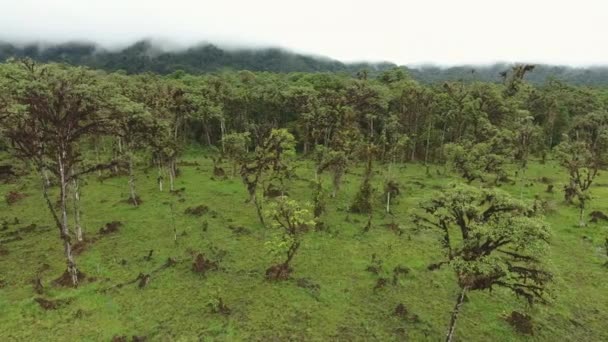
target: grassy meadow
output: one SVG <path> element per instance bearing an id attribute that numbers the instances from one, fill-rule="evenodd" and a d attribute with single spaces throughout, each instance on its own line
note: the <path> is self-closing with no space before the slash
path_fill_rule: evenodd
<path id="1" fill-rule="evenodd" d="M 82 186 L 82 222 L 88 242 L 75 259 L 87 278 L 77 289 L 59 287 L 52 283 L 66 268 L 61 241 L 41 194 L 38 178 L 34 175 L 0 186 L 0 194 L 17 191 L 28 195 L 14 204 L 0 203 L 0 218 L 7 222 L 0 231 L 0 341 L 65 341 L 67 336 L 78 341 L 109 341 L 118 336 L 144 336 L 153 341 L 341 341 L 442 340 L 458 291 L 454 273 L 446 267 L 430 272 L 427 266 L 443 258 L 436 232 L 415 230 L 409 215 L 419 203 L 459 178 L 438 173 L 444 166 L 431 166 L 428 177 L 422 164 L 407 164 L 393 167 L 393 174 L 401 186 L 401 195 L 394 201 L 391 214 L 386 214 L 381 196 L 386 165 L 375 165 L 375 210 L 372 230 L 362 234 L 368 216 L 351 214 L 347 209 L 359 186 L 363 169 L 351 167 L 336 198 L 327 200 L 326 231 L 309 231 L 294 259 L 291 280 L 273 283 L 265 279 L 265 270 L 275 262 L 264 245 L 276 231 L 260 226 L 253 204 L 246 204 L 247 190 L 239 178 L 213 179 L 213 164 L 202 151 L 190 151 L 182 160 L 175 193 L 158 192 L 155 168 L 137 171 L 137 188 L 143 202 L 138 208 L 128 204 L 127 176 L 100 180 L 90 174 Z M 546 218 L 552 228 L 550 267 L 555 277 L 550 304 L 531 306 L 502 289 L 470 293 L 457 323 L 456 339 L 460 341 L 607 341 L 608 333 L 608 271 L 604 240 L 608 235 L 608 222 L 591 223 L 585 228 L 578 227 L 578 209 L 564 204 L 562 186 L 567 179 L 564 171 L 551 161 L 544 165 L 534 162 L 520 180 L 500 187 L 514 196 L 532 201 L 537 196 L 548 201 Z M 314 171 L 311 161 L 297 160 L 296 176 L 288 182 L 289 196 L 300 201 L 312 201 Z M 594 183 L 589 210 L 608 211 L 608 174 L 601 174 Z M 505 319 L 515 310 L 532 316 L 533 335 L 519 334 Z M 218 268 L 202 275 L 192 271 L 194 256 L 199 253 L 218 263 Z M 98 230 L 112 220 L 122 222 L 117 232 L 102 235 Z M 141 289 L 136 282 L 119 286 L 135 279 L 140 273 L 151 274 L 149 285 Z M 201 216 L 186 215 L 185 209 L 205 204 L 210 210 Z M 45 310 L 35 299 L 40 297 L 58 302 L 56 309 Z M 42 294 L 36 294 L 33 280 L 39 274 L 43 287 Z M 220 299 L 230 312 L 215 310 Z M 330 175 L 323 175 L 326 190 L 331 188 Z M 406 311 L 397 316 L 394 311 L 400 303 Z M 546 193 L 547 182 L 554 184 L 554 193 Z M 389 279 L 385 286 L 377 286 L 379 277 Z M 169 257 L 177 264 L 162 269 Z M 408 270 L 395 274 L 394 269 Z M 368 271 L 374 265 L 376 273 Z"/>

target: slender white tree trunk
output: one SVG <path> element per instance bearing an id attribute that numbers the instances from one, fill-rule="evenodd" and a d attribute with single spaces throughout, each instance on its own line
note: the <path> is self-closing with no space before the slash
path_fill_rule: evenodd
<path id="1" fill-rule="evenodd" d="M 74 216 L 75 223 L 75 227 L 74 227 L 77 239 L 77 241 L 83 241 L 83 232 L 81 224 L 80 198 L 79 187 L 79 182 L 77 178 L 73 178 L 72 180 L 73 194 Z"/>
<path id="2" fill-rule="evenodd" d="M 225 131 L 225 120 L 222 118 L 220 122 L 221 141 L 222 154 L 223 153 L 225 152 L 225 145 L 224 141 Z"/>
<path id="3" fill-rule="evenodd" d="M 162 160 L 159 158 L 158 160 L 157 158 L 158 175 L 157 180 L 159 188 L 159 191 L 162 192 L 163 190 L 163 171 Z"/>
<path id="4" fill-rule="evenodd" d="M 129 177 L 130 197 L 133 205 L 138 206 L 139 204 L 137 200 L 137 197 L 135 185 L 135 178 L 133 164 L 133 157 L 131 153 L 130 152 L 128 157 Z"/>
<path id="5" fill-rule="evenodd" d="M 60 221 L 61 227 L 60 234 L 64 244 L 64 252 L 66 257 L 67 267 L 67 272 L 70 274 L 73 286 L 78 286 L 78 272 L 74 258 L 72 254 L 71 242 L 69 228 L 67 210 L 67 189 L 68 181 L 67 177 L 68 171 L 65 166 L 65 152 L 61 151 L 58 157 L 58 161 L 60 178 L 60 204 L 61 216 Z"/>
<path id="6" fill-rule="evenodd" d="M 450 323 L 446 336 L 446 342 L 451 342 L 453 338 L 455 330 L 456 324 L 456 323 L 460 310 L 461 307 L 464 302 L 465 297 L 467 289 L 467 287 L 464 287 L 461 291 L 460 295 L 459 296 L 452 312 Z"/>
<path id="7" fill-rule="evenodd" d="M 169 168 L 170 187 L 170 191 L 174 191 L 174 187 L 175 169 L 175 161 L 173 160 L 171 160 Z"/>

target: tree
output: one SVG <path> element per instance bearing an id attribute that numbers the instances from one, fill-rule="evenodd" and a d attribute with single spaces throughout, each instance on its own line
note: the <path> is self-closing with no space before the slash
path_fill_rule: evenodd
<path id="1" fill-rule="evenodd" d="M 323 186 L 323 183 L 321 179 L 317 179 L 314 184 L 313 199 L 313 211 L 315 223 L 315 227 L 317 231 L 323 230 L 325 226 L 323 221 L 321 219 L 322 215 L 326 212 L 326 192 Z"/>
<path id="2" fill-rule="evenodd" d="M 584 215 L 584 211 L 586 207 L 586 203 L 591 199 L 589 190 L 595 178 L 598 174 L 599 170 L 604 169 L 608 166 L 608 112 L 594 112 L 576 119 L 570 131 L 569 135 L 564 137 L 562 142 L 556 148 L 556 156 L 559 161 L 561 166 L 565 168 L 569 176 L 570 184 L 565 188 L 566 192 L 566 199 L 568 200 L 572 197 L 576 197 L 579 202 L 579 226 L 585 226 Z"/>
<path id="3" fill-rule="evenodd" d="M 325 170 L 329 170 L 332 174 L 332 183 L 333 189 L 331 195 L 331 197 L 335 198 L 340 188 L 343 176 L 346 171 L 348 163 L 348 159 L 345 152 L 326 148 L 323 146 L 317 146 L 315 153 L 316 164 L 315 177 L 320 176 Z"/>
<path id="4" fill-rule="evenodd" d="M 300 247 L 302 240 L 302 235 L 308 231 L 314 224 L 314 220 L 308 208 L 299 204 L 299 203 L 284 196 L 280 196 L 278 200 L 270 203 L 268 209 L 265 213 L 266 218 L 272 222 L 272 227 L 281 231 L 272 240 L 266 244 L 271 253 L 276 256 L 285 256 L 285 260 L 277 265 L 272 266 L 266 270 L 266 278 L 276 280 L 283 280 L 287 279 L 292 271 L 290 264 L 293 258 Z"/>
<path id="5" fill-rule="evenodd" d="M 373 174 L 373 161 L 377 151 L 377 147 L 371 143 L 361 147 L 360 153 L 366 161 L 366 165 L 362 182 L 358 191 L 350 207 L 350 211 L 356 213 L 363 213 L 368 215 L 368 221 L 364 229 L 365 233 L 370 230 L 372 221 L 373 213 L 373 206 L 372 199 L 374 190 L 371 183 Z"/>
<path id="6" fill-rule="evenodd" d="M 447 144 L 445 148 L 445 153 L 448 161 L 452 166 L 454 170 L 470 184 L 477 179 L 485 182 L 487 179 L 486 175 L 495 175 L 495 184 L 506 177 L 505 165 L 509 160 L 513 153 L 512 146 L 513 137 L 511 132 L 490 127 L 488 131 L 493 133 L 488 140 L 477 143 L 472 142 L 468 140 L 460 143 L 455 143 Z"/>
<path id="7" fill-rule="evenodd" d="M 241 165 L 241 175 L 243 182 L 246 186 L 249 194 L 249 198 L 247 202 L 254 202 L 258 216 L 262 225 L 265 225 L 264 217 L 262 213 L 261 204 L 258 197 L 258 189 L 259 185 L 273 179 L 278 179 L 282 184 L 287 175 L 288 170 L 286 162 L 286 158 L 295 154 L 295 137 L 285 129 L 272 129 L 266 138 L 259 140 L 253 155 L 244 159 Z"/>
<path id="8" fill-rule="evenodd" d="M 442 249 L 445 254 L 445 259 L 428 267 L 435 270 L 444 265 L 449 265 L 455 273 L 460 292 L 456 301 L 446 336 L 446 341 L 452 341 L 459 312 L 468 292 L 479 290 L 491 290 L 495 286 L 511 290 L 515 295 L 523 297 L 531 304 L 535 302 L 544 302 L 547 292 L 546 286 L 553 276 L 544 268 L 541 259 L 547 249 L 550 235 L 549 228 L 540 215 L 527 203 L 514 199 L 506 193 L 499 190 L 487 189 L 482 190 L 466 185 L 455 185 L 437 194 L 431 199 L 420 204 L 421 211 L 414 215 L 414 223 L 421 229 L 429 229 L 439 233 Z"/>
<path id="9" fill-rule="evenodd" d="M 247 155 L 248 151 L 248 147 L 251 143 L 250 138 L 250 132 L 245 132 L 243 133 L 231 133 L 224 135 L 222 141 L 222 145 L 224 148 L 223 155 L 233 162 L 232 173 L 233 177 L 236 176 L 238 165 L 243 162 Z"/>
<path id="10" fill-rule="evenodd" d="M 540 140 L 541 136 L 541 130 L 539 126 L 535 125 L 533 117 L 526 114 L 520 121 L 515 129 L 514 147 L 515 151 L 514 156 L 515 160 L 519 162 L 519 166 L 522 171 L 526 169 L 530 155 L 534 152 L 541 149 L 542 144 Z"/>
<path id="11" fill-rule="evenodd" d="M 126 163 L 128 167 L 129 181 L 128 181 L 130 193 L 129 202 L 135 206 L 139 205 L 140 199 L 136 192 L 134 165 L 137 151 L 153 145 L 155 140 L 159 134 L 159 128 L 153 116 L 144 105 L 129 98 L 134 92 L 130 89 L 133 85 L 129 79 L 121 77 L 115 75 L 114 82 L 122 86 L 121 94 L 114 96 L 109 103 L 109 117 L 111 118 L 113 127 L 112 131 L 121 141 L 121 149 L 122 157 L 126 159 Z"/>
<path id="12" fill-rule="evenodd" d="M 51 200 L 47 181 L 42 177 L 42 189 L 44 198 L 57 226 L 63 244 L 67 265 L 66 275 L 74 287 L 78 285 L 78 271 L 72 251 L 72 244 L 67 212 L 69 183 L 83 175 L 108 165 L 85 166 L 79 147 L 88 137 L 104 133 L 108 128 L 108 119 L 102 115 L 108 91 L 96 73 L 83 68 L 71 68 L 59 65 L 48 65 L 40 66 L 33 62 L 26 60 L 8 65 L 1 69 L 2 91 L 10 105 L 3 110 L 1 125 L 4 136 L 10 141 L 14 155 L 21 159 L 32 163 L 41 175 L 48 170 L 54 174 L 59 182 L 59 206 L 58 211 Z M 10 87 L 6 80 L 10 80 Z"/>

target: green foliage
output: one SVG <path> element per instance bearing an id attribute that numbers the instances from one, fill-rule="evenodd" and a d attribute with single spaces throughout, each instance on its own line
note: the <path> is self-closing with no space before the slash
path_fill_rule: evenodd
<path id="1" fill-rule="evenodd" d="M 266 246 L 269 252 L 276 257 L 286 256 L 283 265 L 288 266 L 299 247 L 300 247 L 302 235 L 314 226 L 315 222 L 308 205 L 301 205 L 296 201 L 281 195 L 276 201 L 269 202 L 267 209 L 264 214 L 267 220 L 271 222 L 271 226 L 279 231 L 272 240 L 267 242 Z"/>
<path id="2" fill-rule="evenodd" d="M 483 181 L 487 181 L 486 175 L 495 175 L 495 183 L 506 177 L 506 173 L 505 166 L 510 159 L 513 153 L 512 146 L 512 133 L 508 131 L 492 129 L 492 133 L 496 134 L 486 141 L 478 143 L 474 143 L 467 141 L 457 144 L 447 144 L 445 147 L 446 158 L 453 168 L 459 174 L 469 183 L 477 179 Z"/>
<path id="3" fill-rule="evenodd" d="M 449 264 L 456 273 L 459 286 L 471 290 L 479 290 L 490 289 L 495 286 L 507 288 L 532 303 L 538 300 L 545 301 L 545 287 L 552 277 L 544 268 L 540 260 L 547 252 L 550 234 L 549 227 L 542 217 L 532 210 L 529 204 L 515 199 L 501 190 L 482 190 L 464 185 L 456 185 L 439 193 L 431 200 L 424 202 L 420 205 L 421 213 L 415 215 L 414 220 L 418 227 L 435 230 L 441 237 L 441 244 L 445 254 L 444 263 Z"/>

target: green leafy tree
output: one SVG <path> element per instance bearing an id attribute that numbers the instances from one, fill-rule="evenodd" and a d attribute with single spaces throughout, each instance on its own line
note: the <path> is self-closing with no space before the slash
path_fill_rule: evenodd
<path id="1" fill-rule="evenodd" d="M 569 185 L 565 187 L 567 201 L 574 196 L 578 199 L 579 211 L 579 226 L 585 226 L 584 213 L 587 203 L 591 198 L 589 190 L 600 170 L 605 169 L 608 165 L 608 112 L 594 112 L 582 117 L 577 118 L 568 136 L 564 137 L 562 142 L 556 148 L 556 156 L 560 163 L 565 169 L 569 176 Z"/>
<path id="2" fill-rule="evenodd" d="M 421 229 L 428 229 L 439 233 L 442 249 L 445 255 L 445 259 L 428 267 L 435 270 L 444 265 L 450 266 L 455 273 L 460 292 L 456 301 L 446 336 L 446 341 L 452 341 L 459 312 L 465 300 L 466 294 L 473 291 L 490 290 L 494 287 L 501 287 L 510 290 L 516 295 L 524 298 L 530 303 L 546 301 L 547 285 L 553 278 L 541 261 L 548 248 L 548 241 L 550 236 L 549 227 L 531 205 L 513 198 L 505 192 L 487 189 L 481 190 L 467 185 L 457 185 L 436 194 L 432 199 L 420 204 L 420 211 L 414 215 L 414 223 Z"/>
<path id="3" fill-rule="evenodd" d="M 54 174 L 59 184 L 59 204 L 57 209 L 50 197 L 48 181 L 42 176 L 43 196 L 59 230 L 59 235 L 63 243 L 67 266 L 65 277 L 70 280 L 73 286 L 77 286 L 79 272 L 72 251 L 72 239 L 68 219 L 68 190 L 71 182 L 81 176 L 107 166 L 103 165 L 86 166 L 81 151 L 81 145 L 92 136 L 103 134 L 108 131 L 109 121 L 103 114 L 109 90 L 97 73 L 83 68 L 71 68 L 59 65 L 40 65 L 28 60 L 7 64 L 0 69 L 1 89 L 2 96 L 8 105 L 3 108 L 0 123 L 3 135 L 9 140 L 15 156 L 34 165 L 37 171 L 42 175 L 47 171 Z"/>
<path id="4" fill-rule="evenodd" d="M 128 78 L 117 75 L 113 75 L 112 82 L 122 87 L 119 94 L 115 95 L 109 102 L 108 107 L 108 116 L 111 120 L 113 133 L 120 139 L 122 156 L 126 161 L 129 177 L 129 202 L 135 206 L 139 205 L 140 200 L 136 190 L 136 183 L 134 166 L 137 156 L 137 152 L 154 145 L 154 141 L 159 134 L 159 127 L 149 110 L 141 103 L 134 99 L 129 98 L 136 91 L 131 88 L 135 85 Z"/>
<path id="5" fill-rule="evenodd" d="M 326 170 L 330 171 L 332 175 L 332 185 L 333 187 L 331 197 L 335 198 L 341 186 L 343 176 L 347 170 L 348 162 L 347 156 L 345 152 L 326 148 L 323 146 L 317 146 L 315 153 L 315 159 L 316 163 L 315 176 L 316 178 Z"/>
<path id="6" fill-rule="evenodd" d="M 285 257 L 284 261 L 271 267 L 266 270 L 266 278 L 274 280 L 283 280 L 287 279 L 292 271 L 290 264 L 301 245 L 303 234 L 307 232 L 315 223 L 310 211 L 307 207 L 300 204 L 282 195 L 277 201 L 270 202 L 264 216 L 271 222 L 272 227 L 279 231 L 272 241 L 267 242 L 267 247 L 272 254 L 276 257 Z"/>
<path id="7" fill-rule="evenodd" d="M 455 143 L 447 144 L 445 148 L 445 153 L 448 161 L 456 172 L 470 184 L 477 179 L 486 182 L 488 174 L 496 176 L 494 180 L 496 184 L 502 179 L 506 178 L 506 165 L 511 158 L 513 153 L 512 146 L 513 137 L 510 131 L 492 128 L 491 130 L 495 135 L 485 141 L 474 143 L 470 141 L 464 141 L 460 143 Z"/>
<path id="8" fill-rule="evenodd" d="M 233 165 L 232 169 L 232 173 L 233 177 L 237 174 L 238 165 L 242 163 L 247 157 L 248 152 L 251 141 L 249 132 L 242 133 L 230 133 L 223 136 L 222 143 L 224 147 L 223 155 L 231 161 Z"/>
<path id="9" fill-rule="evenodd" d="M 254 202 L 260 222 L 265 225 L 264 218 L 260 201 L 258 197 L 258 188 L 271 180 L 276 179 L 282 184 L 288 173 L 287 161 L 289 157 L 295 155 L 295 137 L 285 129 L 273 129 L 266 138 L 257 141 L 260 143 L 256 147 L 254 153 L 243 161 L 241 165 L 241 176 L 249 194 L 249 198 L 247 202 Z"/>

